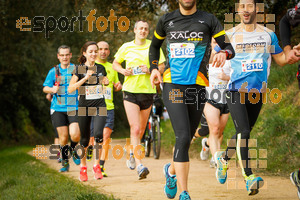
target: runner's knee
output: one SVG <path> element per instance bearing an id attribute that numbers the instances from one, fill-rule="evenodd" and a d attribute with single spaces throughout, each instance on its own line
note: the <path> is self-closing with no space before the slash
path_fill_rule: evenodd
<path id="1" fill-rule="evenodd" d="M 84 147 L 85 149 L 89 144 L 89 138 L 87 137 L 81 137 L 80 141 L 80 145 Z"/>
<path id="2" fill-rule="evenodd" d="M 130 127 L 131 133 L 131 135 L 135 137 L 139 137 L 140 135 L 140 127 L 137 125 L 133 125 Z"/>
<path id="3" fill-rule="evenodd" d="M 188 151 L 190 146 L 190 142 L 191 140 L 187 131 L 182 131 L 181 133 L 177 134 L 176 139 L 175 149 L 174 154 L 174 161 L 177 162 L 188 162 L 189 160 Z"/>
<path id="4" fill-rule="evenodd" d="M 213 126 L 211 129 L 211 130 L 210 134 L 216 136 L 220 135 L 219 134 L 220 128 L 217 126 Z"/>
<path id="5" fill-rule="evenodd" d="M 70 133 L 70 137 L 73 142 L 78 142 L 80 139 L 80 134 L 78 133 L 73 134 L 75 133 L 71 134 Z"/>

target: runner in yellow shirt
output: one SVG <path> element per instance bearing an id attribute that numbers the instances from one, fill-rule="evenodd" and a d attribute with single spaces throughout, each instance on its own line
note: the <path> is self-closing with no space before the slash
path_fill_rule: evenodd
<path id="1" fill-rule="evenodd" d="M 113 63 L 113 69 L 124 75 L 125 79 L 123 86 L 123 95 L 124 105 L 130 127 L 130 134 L 132 147 L 130 150 L 130 157 L 127 161 L 127 165 L 131 170 L 135 169 L 137 164 L 137 171 L 140 179 L 144 179 L 149 173 L 149 169 L 141 164 L 141 160 L 134 156 L 134 150 L 136 146 L 140 145 L 140 139 L 142 138 L 150 112 L 153 101 L 153 96 L 156 92 L 156 88 L 152 88 L 150 80 L 149 61 L 149 48 L 151 41 L 146 39 L 149 33 L 149 26 L 147 22 L 141 21 L 137 21 L 134 26 L 135 40 L 123 44 L 115 55 L 115 59 Z M 165 58 L 161 49 L 160 54 L 159 67 L 164 69 L 164 64 Z M 124 69 L 121 65 L 122 61 L 126 61 L 126 68 Z"/>

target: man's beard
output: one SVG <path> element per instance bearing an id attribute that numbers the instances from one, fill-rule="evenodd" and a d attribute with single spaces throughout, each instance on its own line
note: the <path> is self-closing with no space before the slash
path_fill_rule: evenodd
<path id="1" fill-rule="evenodd" d="M 243 22 L 245 24 L 252 24 L 254 22 L 255 18 L 255 13 L 254 15 L 253 13 L 249 15 L 249 19 L 246 23 L 244 19 Z"/>
<path id="2" fill-rule="evenodd" d="M 180 5 L 182 6 L 184 10 L 191 10 L 194 6 L 196 2 L 196 0 L 194 0 L 191 5 L 183 5 L 185 4 L 181 1 L 179 1 Z"/>

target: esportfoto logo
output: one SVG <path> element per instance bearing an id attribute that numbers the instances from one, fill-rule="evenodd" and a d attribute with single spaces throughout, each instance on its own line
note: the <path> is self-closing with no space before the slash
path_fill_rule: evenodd
<path id="1" fill-rule="evenodd" d="M 103 17 L 105 16 L 100 16 L 96 18 L 94 15 L 96 14 L 96 9 L 89 11 L 88 16 L 83 16 L 82 10 L 79 10 L 79 16 L 73 16 L 70 20 L 65 16 L 61 16 L 58 20 L 52 16 L 45 18 L 45 16 L 36 16 L 31 20 L 26 17 L 22 17 L 16 20 L 16 28 L 22 31 L 45 32 L 45 38 L 49 38 L 49 33 L 54 31 L 57 27 L 60 31 L 64 32 L 68 31 L 70 32 L 74 32 L 74 25 L 79 23 L 79 31 L 83 33 L 83 27 L 84 23 L 88 22 L 88 31 L 92 33 L 94 26 L 95 21 L 96 28 L 99 32 L 103 32 L 107 30 L 109 24 L 109 31 L 114 33 L 115 29 L 115 21 L 117 24 L 118 29 L 122 32 L 126 32 L 130 26 L 130 20 L 126 16 L 122 16 L 118 18 L 114 13 L 113 9 L 110 10 L 110 14 L 108 18 Z"/>
<path id="2" fill-rule="evenodd" d="M 111 144 L 112 139 L 110 138 L 109 138 L 106 144 L 102 145 L 98 144 L 93 145 L 93 149 L 96 150 L 96 155 L 94 155 L 94 156 L 96 160 L 100 159 L 99 150 L 101 149 L 108 153 L 110 149 L 112 153 L 112 157 L 117 160 L 119 160 L 125 155 L 127 160 L 128 159 L 129 159 L 131 151 L 134 155 L 134 157 L 140 160 L 144 158 L 145 156 L 145 150 L 143 146 L 141 145 L 134 146 L 130 144 L 130 138 L 126 138 L 126 144 L 123 146 L 119 144 L 117 144 L 113 146 Z M 49 158 L 51 160 L 55 160 L 59 158 L 58 154 L 60 151 L 60 146 L 56 144 L 52 144 L 49 148 L 47 148 L 43 145 L 36 145 L 36 146 L 33 150 L 33 156 L 37 159 L 42 159 L 44 160 Z M 82 159 L 86 156 L 85 148 L 80 145 L 78 145 L 73 149 L 72 150 L 70 146 L 66 145 L 67 146 L 68 146 L 65 153 L 69 160 L 70 159 L 72 155 L 69 150 L 76 152 L 79 158 Z M 105 160 L 108 160 L 108 154 L 106 154 Z"/>

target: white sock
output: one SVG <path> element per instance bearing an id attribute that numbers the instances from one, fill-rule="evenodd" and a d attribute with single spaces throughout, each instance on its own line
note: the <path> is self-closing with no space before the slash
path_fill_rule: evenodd
<path id="1" fill-rule="evenodd" d="M 142 166 L 143 168 L 143 164 L 139 164 L 137 167 L 137 172 Z"/>
<path id="2" fill-rule="evenodd" d="M 171 174 L 169 169 L 168 171 L 168 175 L 172 177 L 176 176 L 174 175 L 176 174 Z M 170 169 L 170 165 L 169 168 Z"/>

